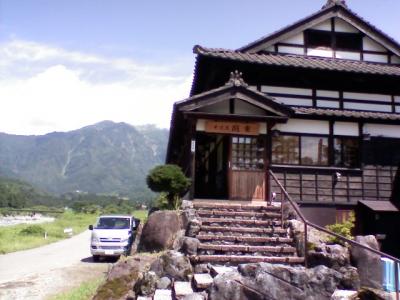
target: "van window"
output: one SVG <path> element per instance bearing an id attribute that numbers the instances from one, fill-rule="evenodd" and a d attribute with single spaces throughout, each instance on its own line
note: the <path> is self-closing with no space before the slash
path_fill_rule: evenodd
<path id="1" fill-rule="evenodd" d="M 130 220 L 131 219 L 127 218 L 107 217 L 105 218 L 99 218 L 99 219 L 95 228 L 98 229 L 129 229 Z"/>

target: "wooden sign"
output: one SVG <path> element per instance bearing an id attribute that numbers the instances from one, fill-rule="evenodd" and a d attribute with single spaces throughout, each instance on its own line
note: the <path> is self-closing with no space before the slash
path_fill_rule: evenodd
<path id="1" fill-rule="evenodd" d="M 260 124 L 258 123 L 236 122 L 222 121 L 206 121 L 205 127 L 205 131 L 211 133 L 223 133 L 227 134 L 248 135 L 257 135 L 259 134 Z"/>

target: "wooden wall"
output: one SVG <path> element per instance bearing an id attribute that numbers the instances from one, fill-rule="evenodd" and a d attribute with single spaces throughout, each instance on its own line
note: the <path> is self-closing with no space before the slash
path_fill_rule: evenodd
<path id="1" fill-rule="evenodd" d="M 368 165 L 364 167 L 362 171 L 354 172 L 355 171 L 348 172 L 342 171 L 340 180 L 334 185 L 334 175 L 336 171 L 322 170 L 297 170 L 280 168 L 275 170 L 272 168 L 277 177 L 287 191 L 295 201 L 307 203 L 322 203 L 355 204 L 360 200 L 390 200 L 393 183 L 396 173 L 397 167 Z M 275 182 L 271 178 L 270 183 L 272 192 L 277 192 L 277 200 L 280 200 L 280 190 Z"/>

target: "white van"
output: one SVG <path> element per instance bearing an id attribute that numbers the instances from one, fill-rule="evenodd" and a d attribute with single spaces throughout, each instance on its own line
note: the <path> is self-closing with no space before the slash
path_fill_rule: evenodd
<path id="1" fill-rule="evenodd" d="M 95 226 L 89 224 L 89 230 L 92 230 L 90 249 L 94 261 L 98 261 L 101 256 L 119 256 L 123 254 L 128 254 L 135 235 L 134 234 L 139 224 L 140 220 L 136 219 L 132 216 L 126 215 L 103 215 L 98 218 Z"/>

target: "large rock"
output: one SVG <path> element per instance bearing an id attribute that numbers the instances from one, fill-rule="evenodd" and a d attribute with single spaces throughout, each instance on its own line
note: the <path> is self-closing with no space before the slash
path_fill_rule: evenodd
<path id="1" fill-rule="evenodd" d="M 137 255 L 124 260 L 121 260 L 114 265 L 107 275 L 106 281 L 98 289 L 93 299 L 96 300 L 121 299 L 133 298 L 134 296 L 132 290 L 136 283 L 142 279 L 145 273 L 149 270 L 150 266 L 156 259 L 156 257 L 140 255 Z"/>
<path id="2" fill-rule="evenodd" d="M 173 249 L 172 248 L 177 237 L 180 233 L 181 227 L 181 222 L 179 213 L 174 211 L 156 211 L 150 215 L 143 229 L 139 248 L 141 251 L 156 252 L 169 249 Z"/>
<path id="3" fill-rule="evenodd" d="M 381 263 L 380 256 L 369 251 L 359 247 L 353 246 L 351 249 L 351 257 L 353 264 L 357 267 L 362 287 L 368 287 L 374 289 L 382 289 L 382 268 Z M 356 236 L 355 241 L 376 250 L 379 250 L 379 246 L 377 241 L 375 237 L 371 235 L 367 236 Z"/>
<path id="4" fill-rule="evenodd" d="M 213 283 L 210 288 L 210 300 L 219 299 L 223 300 L 228 299 L 251 299 L 255 300 L 262 299 L 279 300 L 286 299 L 301 300 L 305 299 L 312 300 L 328 300 L 332 295 L 339 285 L 342 277 L 341 273 L 324 266 L 319 266 L 311 269 L 307 269 L 303 267 L 295 267 L 284 265 L 280 265 L 262 263 L 256 264 L 239 265 L 238 272 L 233 271 L 216 276 Z"/>
<path id="5" fill-rule="evenodd" d="M 186 254 L 189 255 L 195 255 L 197 254 L 197 250 L 200 243 L 200 242 L 197 238 L 185 237 L 184 236 L 182 243 L 181 251 Z"/>
<path id="6" fill-rule="evenodd" d="M 168 251 L 151 264 L 151 270 L 155 272 L 160 278 L 166 276 L 172 279 L 183 281 L 188 280 L 193 274 L 193 269 L 191 264 L 188 258 L 179 252 L 173 251 Z"/>
<path id="7" fill-rule="evenodd" d="M 328 245 L 324 243 L 320 243 L 319 245 L 314 246 L 314 248 L 308 252 L 308 259 L 309 267 L 312 267 L 320 265 L 324 265 L 335 270 L 339 271 L 341 267 L 350 266 L 350 253 L 347 247 L 342 246 L 337 244 L 332 245 Z"/>

